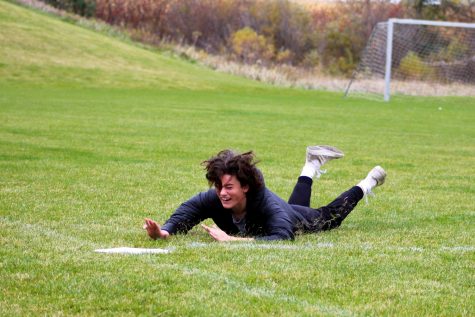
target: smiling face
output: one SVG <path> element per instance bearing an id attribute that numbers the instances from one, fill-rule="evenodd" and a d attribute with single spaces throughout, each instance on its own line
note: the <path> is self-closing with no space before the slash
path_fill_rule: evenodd
<path id="1" fill-rule="evenodd" d="M 224 174 L 221 178 L 221 187 L 216 186 L 216 191 L 221 202 L 224 208 L 228 209 L 232 209 L 233 213 L 239 214 L 245 211 L 246 205 L 246 194 L 250 188 L 247 186 L 241 186 L 241 184 L 235 175 Z"/>

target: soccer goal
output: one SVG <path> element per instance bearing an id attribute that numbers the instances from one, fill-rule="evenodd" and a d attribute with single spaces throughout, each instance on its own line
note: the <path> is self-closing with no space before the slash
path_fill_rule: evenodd
<path id="1" fill-rule="evenodd" d="M 435 96 L 454 95 L 475 96 L 475 23 L 466 23 L 431 21 L 407 19 L 391 19 L 386 22 L 378 23 L 373 30 L 356 71 L 346 88 L 345 97 L 350 93 L 376 94 L 384 97 L 385 102 L 389 100 L 391 94 L 420 95 L 431 95 Z"/>

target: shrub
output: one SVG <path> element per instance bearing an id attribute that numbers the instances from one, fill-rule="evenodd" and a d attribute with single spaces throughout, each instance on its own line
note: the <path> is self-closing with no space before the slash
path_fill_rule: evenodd
<path id="1" fill-rule="evenodd" d="M 470 49 L 467 44 L 462 43 L 459 39 L 455 37 L 452 40 L 449 45 L 445 47 L 441 50 L 431 56 L 431 59 L 437 61 L 442 60 L 448 62 L 453 62 L 470 55 Z"/>
<path id="2" fill-rule="evenodd" d="M 44 2 L 53 6 L 60 9 L 75 13 L 82 16 L 91 17 L 95 16 L 96 4 L 96 0 L 44 0 Z"/>
<path id="3" fill-rule="evenodd" d="M 415 52 L 411 51 L 402 59 L 398 68 L 398 74 L 404 78 L 408 78 L 420 80 L 430 77 L 432 71 L 429 66 L 427 66 Z"/>
<path id="4" fill-rule="evenodd" d="M 284 49 L 286 50 L 280 50 L 277 54 L 275 58 L 275 61 L 280 64 L 291 64 L 294 57 L 293 53 L 288 49 Z"/>
<path id="5" fill-rule="evenodd" d="M 352 43 L 350 37 L 347 33 L 343 32 L 339 32 L 335 28 L 333 31 L 328 33 L 326 40 L 327 44 L 324 50 L 324 64 L 327 68 L 329 73 L 333 75 L 349 75 L 356 67 Z"/>
<path id="6" fill-rule="evenodd" d="M 274 48 L 272 44 L 268 42 L 266 38 L 262 35 L 258 35 L 254 30 L 248 27 L 246 27 L 232 34 L 231 38 L 232 48 L 233 52 L 238 59 L 248 64 L 256 63 L 259 60 L 263 62 L 270 62 L 274 55 Z"/>
<path id="7" fill-rule="evenodd" d="M 320 55 L 316 49 L 312 50 L 305 55 L 300 65 L 306 68 L 312 68 L 319 67 L 321 59 Z"/>

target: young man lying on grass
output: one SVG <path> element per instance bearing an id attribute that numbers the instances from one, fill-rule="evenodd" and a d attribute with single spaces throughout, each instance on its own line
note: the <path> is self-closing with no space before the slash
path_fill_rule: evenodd
<path id="1" fill-rule="evenodd" d="M 165 239 L 176 233 L 185 233 L 205 219 L 211 218 L 217 226 L 210 227 L 202 224 L 203 228 L 217 241 L 260 240 L 281 240 L 294 239 L 295 232 L 317 232 L 338 227 L 363 197 L 371 192 L 373 188 L 384 183 L 387 172 L 379 166 L 374 167 L 362 181 L 342 194 L 328 205 L 316 209 L 310 208 L 311 187 L 314 177 L 320 177 L 322 165 L 331 160 L 343 157 L 343 153 L 334 147 L 326 146 L 311 146 L 307 148 L 306 161 L 301 174 L 288 201 L 282 199 L 265 187 L 262 174 L 256 167 L 253 151 L 241 154 L 228 150 L 224 150 L 203 163 L 207 172 L 206 177 L 212 189 L 198 194 L 182 204 L 162 226 L 150 219 L 145 219 L 144 228 L 152 239 Z"/>

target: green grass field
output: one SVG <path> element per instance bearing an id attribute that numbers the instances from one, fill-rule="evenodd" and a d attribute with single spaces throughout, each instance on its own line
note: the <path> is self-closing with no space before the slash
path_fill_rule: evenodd
<path id="1" fill-rule="evenodd" d="M 228 316 L 469 316 L 475 315 L 475 98 L 432 98 L 396 97 L 389 103 L 357 98 L 342 99 L 341 94 L 276 88 L 209 70 L 198 64 L 122 41 L 4 2 L 0 4 L 0 316 L 62 315 Z M 223 148 L 256 151 L 268 188 L 287 199 L 302 166 L 307 144 L 332 144 L 344 150 L 346 158 L 326 164 L 328 171 L 315 185 L 312 206 L 322 206 L 359 181 L 374 165 L 381 164 L 388 172 L 387 184 L 375 190 L 376 196 L 361 202 L 339 229 L 318 234 L 298 236 L 294 242 L 219 244 L 198 228 L 186 235 L 176 236 L 168 241 L 150 241 L 141 227 L 144 216 L 164 222 L 180 203 L 208 186 L 200 163 Z M 167 255 L 111 255 L 94 253 L 94 249 L 122 246 L 171 249 Z"/>

